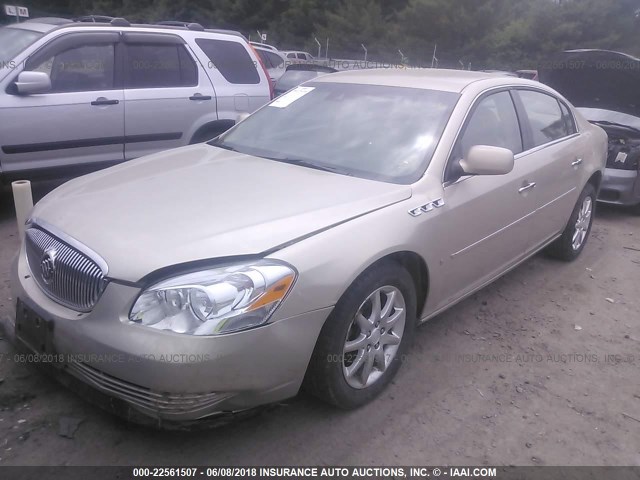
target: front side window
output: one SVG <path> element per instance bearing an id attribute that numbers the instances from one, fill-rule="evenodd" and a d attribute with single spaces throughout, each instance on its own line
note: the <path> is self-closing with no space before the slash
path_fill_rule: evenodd
<path id="1" fill-rule="evenodd" d="M 255 63 L 252 59 L 244 46 L 240 42 L 208 39 L 196 39 L 196 43 L 210 60 L 209 68 L 213 68 L 218 69 L 222 76 L 229 82 L 235 84 L 256 84 L 260 83 L 260 78 Z"/>
<path id="2" fill-rule="evenodd" d="M 93 91 L 107 90 L 114 88 L 114 44 L 101 44 L 97 45 L 84 45 L 58 52 L 35 65 L 28 65 L 27 70 L 45 72 L 50 76 L 52 87 L 50 93 Z"/>
<path id="3" fill-rule="evenodd" d="M 509 92 L 505 91 L 487 96 L 481 100 L 474 109 L 457 146 L 457 156 L 464 159 L 472 147 L 478 145 L 496 146 L 509 149 L 515 154 L 522 152 L 522 139 L 519 124 L 514 105 Z"/>
<path id="4" fill-rule="evenodd" d="M 125 88 L 159 88 L 197 86 L 197 66 L 183 45 L 169 44 L 129 44 L 127 48 L 125 67 Z"/>
<path id="5" fill-rule="evenodd" d="M 421 177 L 430 161 L 443 131 L 459 97 L 457 93 L 432 90 L 385 86 L 316 82 L 292 90 L 258 111 L 215 141 L 213 145 L 277 161 L 381 181 L 406 184 L 412 183 Z"/>
<path id="6" fill-rule="evenodd" d="M 532 131 L 533 148 L 559 139 L 569 135 L 567 128 L 566 117 L 562 114 L 559 102 L 555 97 L 544 93 L 530 90 L 518 90 L 517 92 L 520 97 Z"/>

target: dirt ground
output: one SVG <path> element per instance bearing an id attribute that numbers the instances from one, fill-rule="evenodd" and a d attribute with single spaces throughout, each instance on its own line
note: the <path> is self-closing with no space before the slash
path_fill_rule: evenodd
<path id="1" fill-rule="evenodd" d="M 13 348 L 2 338 L 0 347 L 0 465 L 219 465 L 586 465 L 640 465 L 640 218 L 620 209 L 600 207 L 590 241 L 581 257 L 572 264 L 559 263 L 538 255 L 487 288 L 421 327 L 408 359 L 391 387 L 376 401 L 356 411 L 338 411 L 302 394 L 259 416 L 218 429 L 198 432 L 160 432 L 127 424 L 84 401 L 31 367 L 12 360 Z M 0 196 L 0 317 L 12 314 L 8 272 L 18 242 L 11 196 Z M 82 421 L 70 439 L 60 435 L 60 425 L 71 417 Z M 36 196 L 51 188 L 47 184 L 37 189 Z"/>

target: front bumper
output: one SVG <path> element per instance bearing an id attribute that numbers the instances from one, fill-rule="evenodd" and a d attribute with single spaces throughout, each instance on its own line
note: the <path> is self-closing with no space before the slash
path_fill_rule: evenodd
<path id="1" fill-rule="evenodd" d="M 598 200 L 604 203 L 631 206 L 640 204 L 640 179 L 636 170 L 627 170 L 606 168 L 602 182 Z"/>
<path id="2" fill-rule="evenodd" d="M 179 422 L 197 420 L 216 415 L 242 411 L 295 396 L 299 389 L 318 336 L 331 307 L 276 321 L 251 330 L 217 337 L 198 337 L 158 331 L 145 327 L 125 324 L 129 309 L 139 292 L 137 288 L 111 282 L 95 307 L 90 313 L 79 313 L 55 303 L 43 293 L 30 275 L 23 250 L 13 263 L 11 275 L 14 297 L 36 316 L 44 320 L 51 331 L 51 351 L 39 356 L 45 363 L 55 359 L 54 369 L 65 376 L 69 375 L 96 390 L 125 402 L 134 411 L 155 419 Z M 10 337 L 15 328 L 15 320 L 9 319 L 5 327 Z M 13 338 L 22 345 L 19 334 Z"/>

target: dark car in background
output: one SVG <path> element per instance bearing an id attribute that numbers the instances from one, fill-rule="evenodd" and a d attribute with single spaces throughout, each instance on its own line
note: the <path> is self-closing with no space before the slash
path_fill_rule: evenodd
<path id="1" fill-rule="evenodd" d="M 539 69 L 540 81 L 550 86 L 565 96 L 591 122 L 603 128 L 609 136 L 606 168 L 599 196 L 601 202 L 630 206 L 640 215 L 640 59 L 623 53 L 605 50 L 583 49 L 566 51 L 544 63 Z"/>

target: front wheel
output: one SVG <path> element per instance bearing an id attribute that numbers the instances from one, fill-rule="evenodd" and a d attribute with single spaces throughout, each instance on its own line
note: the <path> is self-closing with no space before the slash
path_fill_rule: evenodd
<path id="1" fill-rule="evenodd" d="M 305 379 L 305 387 L 314 395 L 341 408 L 353 408 L 363 405 L 379 395 L 395 375 L 400 366 L 413 336 L 416 323 L 416 293 L 411 275 L 401 266 L 393 261 L 370 268 L 356 280 L 343 296 L 326 322 L 319 336 Z"/>
<path id="2" fill-rule="evenodd" d="M 591 230 L 594 216 L 595 216 L 596 196 L 595 188 L 589 182 L 583 190 L 574 209 L 567 225 L 562 235 L 547 248 L 546 252 L 549 256 L 566 261 L 571 261 L 577 258 L 584 248 Z"/>

